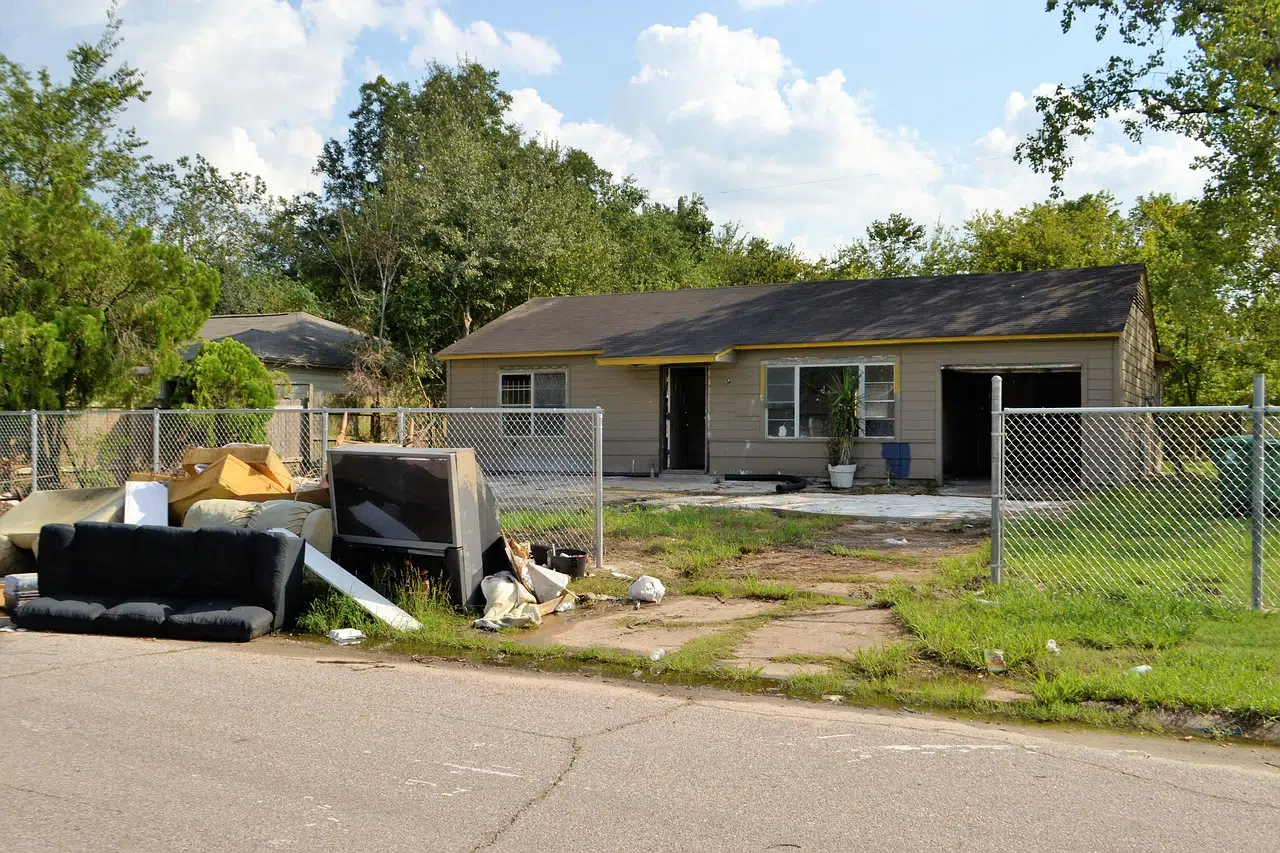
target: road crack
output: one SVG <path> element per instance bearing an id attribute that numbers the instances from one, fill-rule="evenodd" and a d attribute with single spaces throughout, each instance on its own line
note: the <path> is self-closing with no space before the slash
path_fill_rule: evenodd
<path id="1" fill-rule="evenodd" d="M 494 847 L 508 831 L 512 829 L 524 815 L 535 809 L 548 799 L 555 790 L 562 785 L 574 768 L 585 750 L 587 742 L 593 739 L 613 734 L 631 727 L 656 721 L 671 715 L 684 708 L 697 704 L 692 700 L 683 700 L 677 704 L 647 715 L 596 731 L 567 739 L 570 747 L 569 759 L 565 766 L 546 787 L 515 810 L 505 824 L 492 833 L 482 842 L 471 849 L 472 853 Z"/>

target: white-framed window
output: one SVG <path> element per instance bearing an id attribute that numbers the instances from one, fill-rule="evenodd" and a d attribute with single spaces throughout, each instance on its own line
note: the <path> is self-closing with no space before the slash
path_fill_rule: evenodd
<path id="1" fill-rule="evenodd" d="M 853 371 L 858 378 L 859 396 L 859 435 L 871 438 L 893 438 L 896 434 L 895 364 L 891 361 L 842 364 L 820 364 L 798 363 L 765 366 L 765 403 L 766 435 L 771 438 L 827 438 L 827 417 L 830 412 L 826 402 L 827 390 L 841 380 L 846 371 Z"/>
<path id="2" fill-rule="evenodd" d="M 499 377 L 500 386 L 499 393 L 500 407 L 504 409 L 550 409 L 567 407 L 567 370 L 502 371 Z M 516 437 L 539 436 L 563 436 L 565 432 L 565 415 L 547 412 L 515 412 L 502 414 L 502 435 Z"/>

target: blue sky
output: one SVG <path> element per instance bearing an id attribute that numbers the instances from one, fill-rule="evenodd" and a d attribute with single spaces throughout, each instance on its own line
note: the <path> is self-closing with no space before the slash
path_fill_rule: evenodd
<path id="1" fill-rule="evenodd" d="M 900 210 L 927 222 L 958 223 L 976 210 L 1014 207 L 1046 197 L 1047 181 L 1012 162 L 1012 146 L 1035 126 L 1034 93 L 1094 68 L 1114 47 L 1094 43 L 1091 22 L 1066 36 L 1039 0 L 718 0 L 711 2 L 572 0 L 122 0 L 124 57 L 145 70 L 154 96 L 132 116 L 159 158 L 201 152 L 222 168 L 256 172 L 282 194 L 316 186 L 310 170 L 324 138 L 341 133 L 361 82 L 379 72 L 401 79 L 418 77 L 429 60 L 449 62 L 464 53 L 498 70 L 515 99 L 511 114 L 528 132 L 585 149 L 617 174 L 630 173 L 662 201 L 694 191 L 707 194 L 714 216 L 817 256 L 859 234 L 869 221 Z M 1099 127 L 1099 140 L 1079 149 L 1068 192 L 1108 189 L 1124 201 L 1156 189 L 1191 196 L 1203 181 L 1189 167 L 1198 149 L 1184 140 L 1155 136 L 1140 147 L 1124 142 L 1113 124 Z M 64 0 L 45 4 L 0 0 L 0 50 L 25 64 L 59 66 L 69 44 L 95 35 L 105 16 L 101 0 Z"/>

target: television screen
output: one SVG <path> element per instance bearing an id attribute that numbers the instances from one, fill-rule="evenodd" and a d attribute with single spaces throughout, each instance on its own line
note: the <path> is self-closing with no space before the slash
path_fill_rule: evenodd
<path id="1" fill-rule="evenodd" d="M 450 482 L 451 462 L 447 455 L 421 456 L 379 453 L 333 452 L 330 459 L 335 534 L 346 537 L 360 537 L 410 543 L 417 542 L 451 545 L 456 542 L 453 527 L 452 486 Z"/>

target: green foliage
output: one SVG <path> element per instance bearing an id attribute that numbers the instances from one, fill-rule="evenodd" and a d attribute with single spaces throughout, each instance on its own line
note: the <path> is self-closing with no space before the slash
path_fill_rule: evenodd
<path id="1" fill-rule="evenodd" d="M 181 346 L 194 337 L 218 297 L 218 273 L 189 258 L 177 247 L 154 242 L 148 230 L 113 218 L 96 198 L 125 192 L 141 182 L 145 164 L 137 135 L 116 125 L 123 111 L 146 96 L 138 72 L 124 65 L 109 71 L 118 23 L 114 18 L 97 45 L 80 45 L 67 54 L 72 66 L 69 82 L 56 83 L 46 69 L 35 75 L 0 55 L 0 409 L 57 408 L 143 401 L 153 396 L 159 380 L 178 372 Z"/>
<path id="2" fill-rule="evenodd" d="M 233 338 L 203 343 L 197 355 L 183 367 L 178 376 L 173 402 L 178 408 L 211 409 L 265 409 L 274 407 L 276 386 L 278 379 L 248 347 Z"/>
<path id="3" fill-rule="evenodd" d="M 839 378 L 825 391 L 825 401 L 828 408 L 827 429 L 829 436 L 827 442 L 828 461 L 832 465 L 850 465 L 853 458 L 854 443 L 859 431 L 859 413 L 858 408 L 859 380 L 857 371 L 845 369 Z"/>

